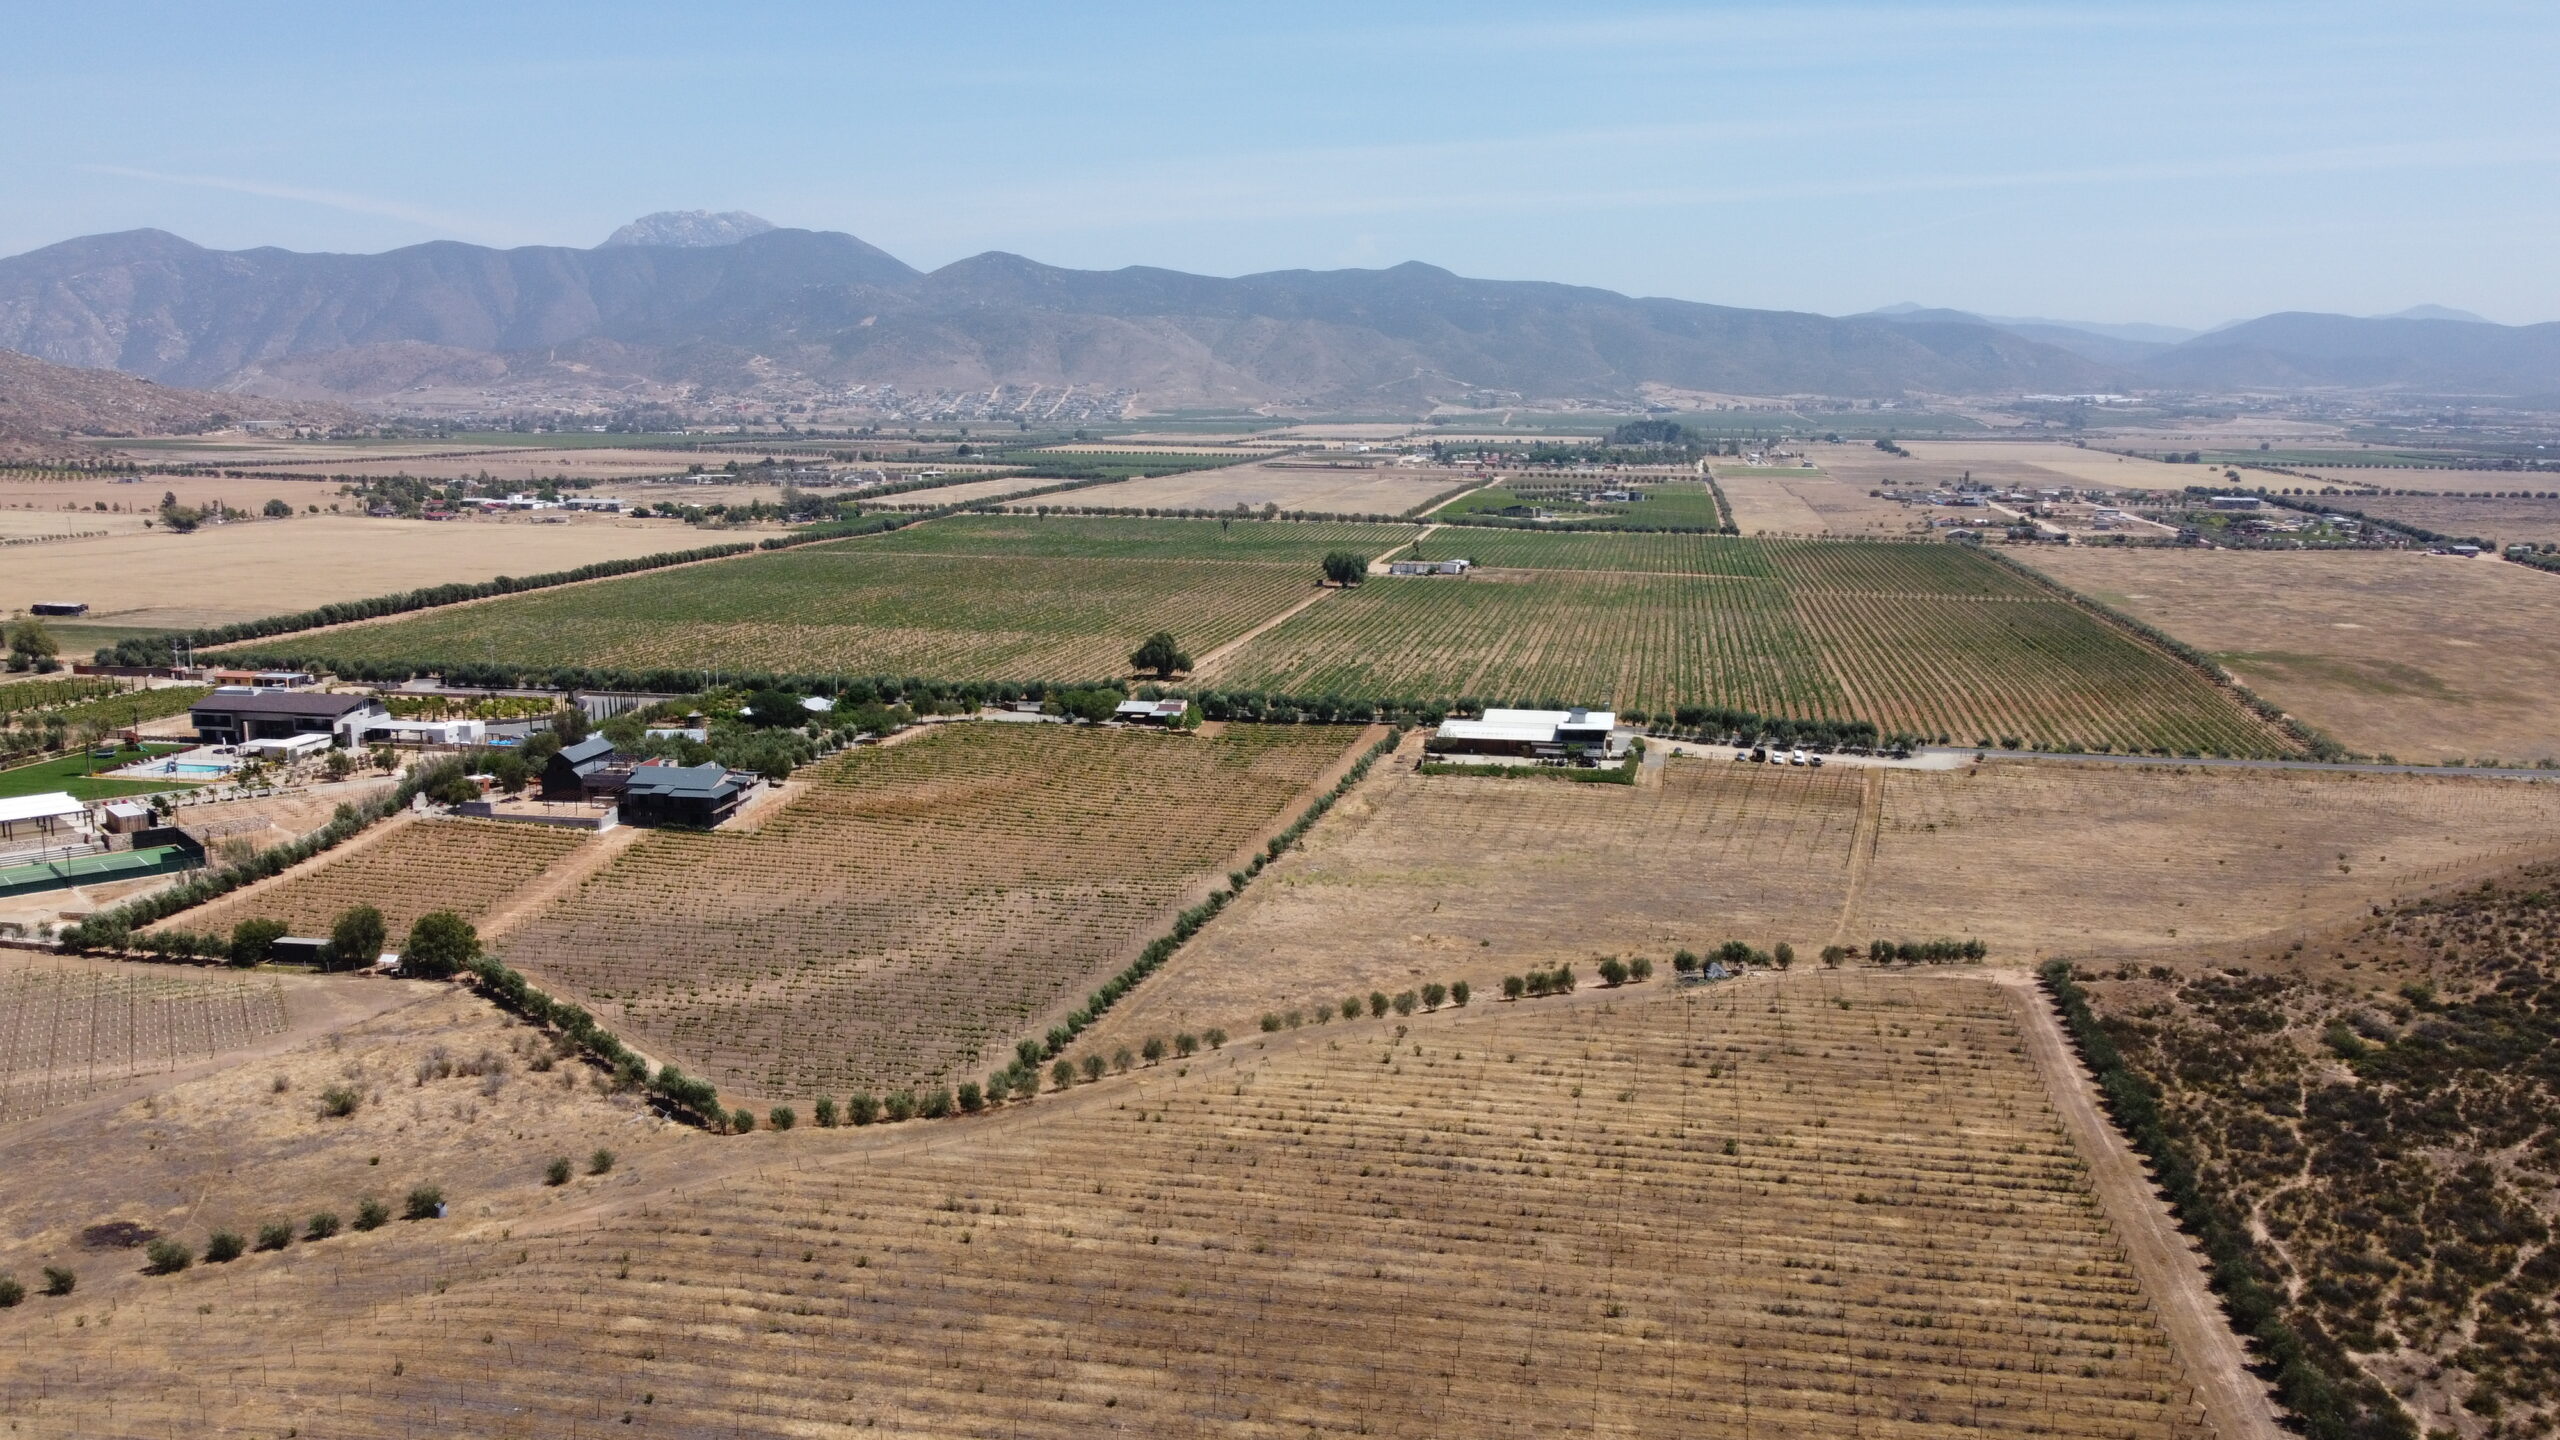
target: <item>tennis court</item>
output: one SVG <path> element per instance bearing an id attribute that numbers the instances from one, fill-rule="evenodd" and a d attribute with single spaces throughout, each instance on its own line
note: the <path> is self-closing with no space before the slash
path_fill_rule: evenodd
<path id="1" fill-rule="evenodd" d="M 9 896 L 92 883 L 111 882 L 178 872 L 197 862 L 189 850 L 177 845 L 160 845 L 128 851 L 103 852 L 73 856 L 58 860 L 0 869 L 0 896 Z"/>

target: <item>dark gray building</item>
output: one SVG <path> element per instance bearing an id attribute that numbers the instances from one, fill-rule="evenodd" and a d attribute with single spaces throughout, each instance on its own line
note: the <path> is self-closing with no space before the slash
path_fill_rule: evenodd
<path id="1" fill-rule="evenodd" d="M 336 746 L 355 746 L 374 722 L 389 719 L 388 712 L 374 696 L 251 687 L 225 686 L 217 689 L 191 707 L 190 716 L 201 743 L 228 745 L 253 740 L 328 733 Z"/>
<path id="2" fill-rule="evenodd" d="M 619 817 L 624 823 L 710 829 L 723 822 L 739 808 L 756 777 L 730 771 L 715 762 L 689 767 L 666 764 L 643 764 L 632 769 L 621 795 Z"/>

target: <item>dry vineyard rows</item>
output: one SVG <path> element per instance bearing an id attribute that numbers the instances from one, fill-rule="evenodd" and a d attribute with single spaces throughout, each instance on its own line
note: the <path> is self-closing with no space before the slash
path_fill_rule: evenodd
<path id="1" fill-rule="evenodd" d="M 282 989 L 273 981 L 209 974 L 98 967 L 77 963 L 36 964 L 13 960 L 0 963 L 0 1123 L 27 1119 L 117 1084 L 243 1046 L 283 1030 L 288 1020 Z"/>
<path id="2" fill-rule="evenodd" d="M 326 857 L 312 869 L 240 891 L 170 918 L 163 928 L 224 933 L 241 920 L 260 918 L 282 921 L 293 935 L 325 935 L 339 914 L 356 904 L 371 904 L 383 913 L 390 942 L 395 948 L 417 917 L 431 910 L 452 910 L 475 923 L 546 869 L 588 841 L 587 832 L 489 820 L 442 818 L 397 823 L 398 828 Z"/>
<path id="3" fill-rule="evenodd" d="M 805 1103 L 819 1095 L 975 1079 L 989 1049 L 1006 1052 L 1039 1015 L 1153 937 L 1182 902 L 1353 744 L 1359 732 L 1329 727 L 1231 727 L 1215 739 L 1035 725 L 953 725 L 893 746 L 860 749 L 805 776 L 809 787 L 752 833 L 652 833 L 494 944 L 545 989 L 587 1005 L 624 1039 L 740 1095 Z"/>
<path id="4" fill-rule="evenodd" d="M 235 1425 L 311 1425 L 347 1437 L 409 1435 L 417 1424 L 505 1437 L 617 1431 L 622 1416 L 661 1433 L 1069 1436 L 1111 1431 L 1245 1436 L 1614 1433 L 1931 1437 L 2019 1434 L 2090 1440 L 2201 1436 L 2178 1371 L 2020 1047 L 2009 1000 L 1984 983 L 1806 975 L 1652 1000 L 1511 1010 L 1302 1039 L 1265 1052 L 1258 1041 L 961 1128 L 958 1141 L 872 1158 L 877 1131 L 791 1136 L 796 1159 L 547 1229 L 366 1236 L 363 1264 L 292 1263 L 247 1288 L 198 1272 L 151 1294 L 110 1330 L 60 1331 L 0 1396 L 41 1435 L 157 1435 L 216 1376 Z M 200 1295 L 221 1318 L 185 1316 Z"/>

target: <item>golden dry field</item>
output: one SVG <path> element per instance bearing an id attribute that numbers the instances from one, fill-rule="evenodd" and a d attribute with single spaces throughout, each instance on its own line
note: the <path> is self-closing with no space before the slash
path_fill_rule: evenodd
<path id="1" fill-rule="evenodd" d="M 1400 515 L 1466 482 L 1465 472 L 1442 469 L 1346 464 L 1333 469 L 1313 457 L 1304 460 L 1260 462 L 1125 481 L 1076 492 L 1063 503 L 1104 506 L 1230 509 L 1240 503 L 1256 510 L 1270 504 L 1289 510 L 1369 515 Z"/>
<path id="2" fill-rule="evenodd" d="M 2051 955 L 2156 954 L 2345 921 L 2370 904 L 2560 844 L 2560 785 L 2418 777 L 2017 762 L 1950 771 L 1829 767 L 1815 771 L 1673 756 L 1636 787 L 1419 774 L 1411 741 L 1201 935 L 1103 1021 L 1103 1045 L 1214 1027 L 1244 1034 L 1268 1011 L 1313 1013 L 1348 996 L 1466 980 L 1480 996 L 1497 992 L 1502 977 L 1570 962 L 1587 979 L 1603 957 L 1647 955 L 1663 973 L 1675 948 L 1706 952 L 1726 939 L 1793 944 L 1808 965 L 1824 944 L 1976 936 L 1990 945 L 1993 962 L 2023 966 Z"/>
<path id="3" fill-rule="evenodd" d="M 2486 757 L 2527 764 L 2560 756 L 2560 577 L 2489 559 L 2468 560 L 2408 553 L 2305 553 L 2038 547 L 2021 557 L 2055 579 L 2207 651 L 2262 696 L 2331 734 L 2351 750 L 2421 763 Z"/>
<path id="4" fill-rule="evenodd" d="M 527 516 L 435 522 L 325 514 L 206 527 L 188 535 L 160 530 L 13 548 L 0 566 L 0 611 L 21 609 L 38 598 L 86 601 L 92 608 L 79 624 L 167 629 L 216 625 L 425 586 L 568 569 L 594 562 L 698 547 L 721 539 L 675 524 L 594 516 L 547 524 Z M 154 506 L 166 485 L 144 486 Z"/>
<path id="5" fill-rule="evenodd" d="M 2545 493 L 2560 489 L 2550 476 L 2495 470 L 2475 470 L 2435 467 L 2371 467 L 2356 465 L 2303 464 L 2286 468 L 2318 476 L 2322 482 L 2353 490 L 2407 490 L 2438 494 L 2502 493 L 2523 490 Z M 2270 486 L 2285 483 L 2289 477 L 2266 475 L 2260 479 Z"/>
<path id="6" fill-rule="evenodd" d="M 1829 473 L 1862 493 L 1872 488 L 1915 488 L 1951 485 L 1967 473 L 1980 483 L 2034 489 L 2065 486 L 2102 489 L 2151 488 L 2174 490 L 2206 481 L 2219 470 L 2122 456 L 2102 450 L 2049 441 L 1912 441 L 1901 442 L 1911 458 L 1896 457 L 1868 445 L 1808 445 L 1808 453 Z"/>
<path id="7" fill-rule="evenodd" d="M 397 950 L 410 925 L 423 913 L 448 909 L 477 924 L 552 866 L 598 840 L 590 832 L 503 821 L 460 818 L 407 819 L 403 817 L 281 874 L 174 916 L 162 928 L 226 935 L 239 921 L 258 918 L 281 921 L 295 936 L 325 936 L 337 916 L 356 904 L 372 904 L 384 914 L 390 949 Z"/>
<path id="8" fill-rule="evenodd" d="M 632 1043 L 742 1096 L 804 1103 L 818 1093 L 946 1085 L 978 1077 L 1123 965 L 1312 797 L 1308 788 L 1364 738 L 1362 729 L 1232 725 L 1215 737 L 983 722 L 934 728 L 827 763 L 751 832 L 647 832 L 572 887 L 491 936 L 491 946 L 543 986 L 588 1007 Z"/>
<path id="9" fill-rule="evenodd" d="M 0 1190 L 32 1223 L 4 1263 L 65 1255 L 79 1226 L 119 1216 L 199 1240 L 206 1226 L 288 1215 L 441 1176 L 453 1213 L 155 1278 L 87 1254 L 79 1293 L 32 1300 L 6 1322 L 29 1343 L 0 1349 L 0 1404 L 29 1436 L 595 1434 L 1269 1435 L 1736 1434 L 2038 1435 L 2093 1440 L 2201 1435 L 2188 1386 L 2023 1047 L 2016 998 L 1980 980 L 1803 973 L 1674 996 L 1665 986 L 1259 1038 L 968 1121 L 721 1139 L 656 1135 L 585 1088 L 512 1071 L 486 1096 L 479 1081 L 407 1079 L 430 1001 L 302 1057 L 291 1089 L 266 1095 L 262 1070 L 178 1094 L 158 1117 L 115 1116 L 89 1175 L 14 1173 Z M 351 1065 L 383 1096 L 343 1123 L 312 1119 L 305 1089 Z M 541 1187 L 541 1159 L 605 1142 L 632 1153 L 607 1180 Z M 191 1143 L 145 1153 L 146 1136 L 211 1146 L 231 1176 L 203 1196 L 162 1178 L 202 1164 Z M 140 1164 L 109 1201 L 96 1175 L 129 1154 Z"/>

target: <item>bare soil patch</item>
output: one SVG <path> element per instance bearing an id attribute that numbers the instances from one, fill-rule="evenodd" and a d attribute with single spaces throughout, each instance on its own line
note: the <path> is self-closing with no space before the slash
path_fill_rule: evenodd
<path id="1" fill-rule="evenodd" d="M 1466 481 L 1464 472 L 1410 467 L 1347 465 L 1336 469 L 1313 457 L 1301 461 L 1258 462 L 1126 481 L 1078 492 L 1067 502 L 1106 506 L 1228 509 L 1240 503 L 1255 509 L 1275 504 L 1282 509 L 1354 514 L 1399 515 Z"/>

